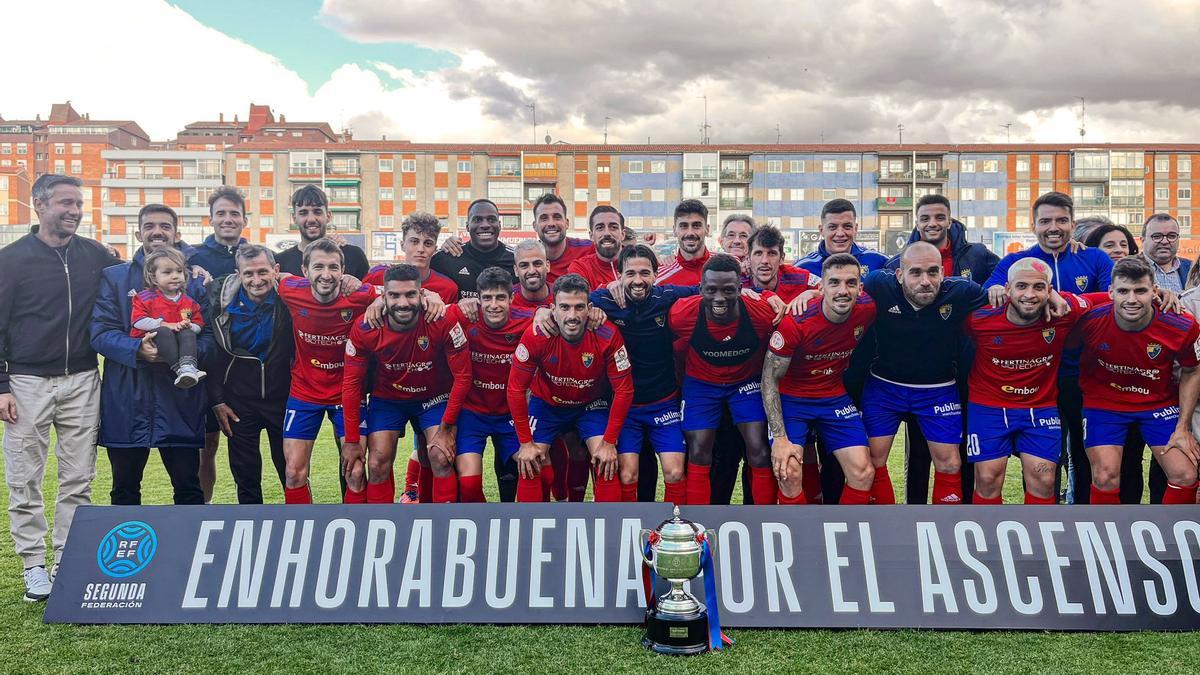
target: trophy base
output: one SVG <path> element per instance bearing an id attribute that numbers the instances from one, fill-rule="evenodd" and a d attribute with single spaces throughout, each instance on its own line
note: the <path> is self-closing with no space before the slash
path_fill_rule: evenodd
<path id="1" fill-rule="evenodd" d="M 696 613 L 684 614 L 677 614 L 647 610 L 646 615 L 646 633 L 642 641 L 644 647 L 659 654 L 674 655 L 694 655 L 709 652 L 708 635 L 708 619 L 706 609 L 701 606 Z"/>

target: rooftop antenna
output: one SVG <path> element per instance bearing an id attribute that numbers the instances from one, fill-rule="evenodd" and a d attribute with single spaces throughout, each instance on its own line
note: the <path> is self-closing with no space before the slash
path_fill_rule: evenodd
<path id="1" fill-rule="evenodd" d="M 1011 129 L 1012 123 L 1006 123 L 1006 124 L 999 125 L 1006 130 L 1006 143 L 1011 143 Z"/>
<path id="2" fill-rule="evenodd" d="M 780 144 L 781 140 L 781 132 L 780 125 L 778 122 L 775 126 L 776 134 L 776 144 Z"/>
<path id="3" fill-rule="evenodd" d="M 1081 105 L 1079 134 L 1082 141 L 1086 134 L 1086 103 L 1084 97 L 1077 97 Z"/>
<path id="4" fill-rule="evenodd" d="M 537 145 L 537 130 L 536 107 L 535 103 L 525 104 L 526 108 L 530 109 L 532 113 L 533 135 L 533 143 Z"/>
<path id="5" fill-rule="evenodd" d="M 905 128 L 903 124 L 899 123 L 897 127 L 899 139 L 899 144 L 902 145 L 903 143 L 903 132 Z"/>
<path id="6" fill-rule="evenodd" d="M 696 97 L 704 100 L 703 113 L 703 122 L 700 128 L 701 145 L 705 145 L 709 144 L 710 138 L 708 132 L 711 128 L 707 120 L 707 96 L 704 95 L 700 97 Z"/>
<path id="7" fill-rule="evenodd" d="M 612 118 L 608 116 L 604 116 L 604 144 L 607 145 L 608 131 L 608 123 Z"/>

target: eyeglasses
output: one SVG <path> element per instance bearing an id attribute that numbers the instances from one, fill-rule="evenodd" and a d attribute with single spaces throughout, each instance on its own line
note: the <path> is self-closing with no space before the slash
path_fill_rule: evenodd
<path id="1" fill-rule="evenodd" d="M 1180 237 L 1179 233 L 1156 233 L 1149 235 L 1149 240 L 1156 242 L 1168 241 L 1170 244 L 1178 241 Z"/>

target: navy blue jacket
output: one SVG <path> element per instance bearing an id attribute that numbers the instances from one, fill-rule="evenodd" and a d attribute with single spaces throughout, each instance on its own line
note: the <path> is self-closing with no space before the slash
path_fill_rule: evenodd
<path id="1" fill-rule="evenodd" d="M 850 253 L 859 261 L 861 267 L 864 268 L 863 274 L 864 278 L 868 272 L 883 268 L 888 262 L 887 256 L 877 251 L 867 249 L 853 243 Z M 822 271 L 822 263 L 830 256 L 825 247 L 824 240 L 818 244 L 817 249 L 805 256 L 798 259 L 794 265 L 805 269 L 811 273 L 820 276 Z"/>
<path id="2" fill-rule="evenodd" d="M 207 404 L 205 387 L 199 386 L 186 390 L 173 387 L 174 374 L 166 364 L 141 362 L 136 359 L 141 340 L 130 336 L 132 297 L 144 289 L 142 264 L 146 254 L 140 249 L 129 262 L 107 268 L 101 275 L 99 295 L 94 305 L 90 340 L 94 350 L 105 357 L 102 380 L 100 429 L 97 444 L 109 448 L 198 448 L 203 445 Z M 186 293 L 205 310 L 207 299 L 203 282 L 193 277 L 189 282 Z M 200 363 L 205 362 L 211 342 L 199 341 Z"/>
<path id="3" fill-rule="evenodd" d="M 966 227 L 959 221 L 953 220 L 948 232 L 955 276 L 961 277 L 982 284 L 990 277 L 1000 259 L 984 245 L 967 241 L 966 236 Z M 900 261 L 898 255 L 892 257 L 887 263 L 886 268 L 895 270 L 899 268 Z M 909 240 L 910 244 L 921 240 L 919 229 L 914 228 Z"/>
<path id="4" fill-rule="evenodd" d="M 198 266 L 206 270 L 213 279 L 236 272 L 235 253 L 240 246 L 246 244 L 246 239 L 241 238 L 236 246 L 227 246 L 217 242 L 214 235 L 209 235 L 199 247 L 194 248 L 188 259 L 189 265 Z"/>
<path id="5" fill-rule="evenodd" d="M 624 309 L 618 307 L 607 289 L 600 289 L 590 294 L 591 303 L 605 312 L 609 321 L 616 325 L 622 334 L 633 366 L 634 404 L 639 405 L 656 402 L 674 394 L 678 390 L 674 366 L 673 337 L 669 328 L 668 315 L 675 300 L 698 294 L 697 286 L 664 285 L 651 287 L 649 298 L 637 303 L 628 300 Z"/>
<path id="6" fill-rule="evenodd" d="M 870 371 L 882 379 L 903 384 L 937 384 L 955 382 L 961 352 L 962 324 L 969 314 L 987 303 L 987 292 L 979 285 L 966 279 L 953 277 L 943 279 L 940 291 L 932 304 L 919 310 L 915 309 L 904 296 L 900 283 L 892 270 L 879 270 L 869 274 L 864 281 L 864 288 L 877 305 L 875 328 L 877 340 L 877 354 Z"/>

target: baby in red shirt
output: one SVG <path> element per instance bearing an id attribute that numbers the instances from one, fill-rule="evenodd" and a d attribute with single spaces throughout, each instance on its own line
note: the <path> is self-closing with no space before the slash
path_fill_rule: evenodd
<path id="1" fill-rule="evenodd" d="M 146 256 L 144 262 L 144 278 L 147 288 L 136 295 L 132 301 L 131 324 L 131 335 L 138 338 L 154 333 L 154 341 L 164 362 L 168 363 L 176 374 L 175 386 L 184 389 L 196 386 L 207 374 L 197 368 L 197 337 L 203 324 L 200 306 L 185 293 L 187 280 L 186 261 L 178 250 L 172 248 L 153 251 Z"/>

